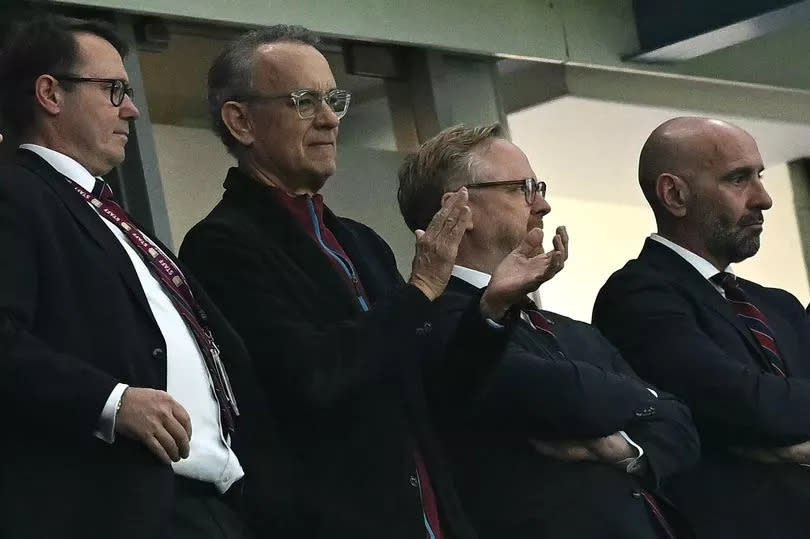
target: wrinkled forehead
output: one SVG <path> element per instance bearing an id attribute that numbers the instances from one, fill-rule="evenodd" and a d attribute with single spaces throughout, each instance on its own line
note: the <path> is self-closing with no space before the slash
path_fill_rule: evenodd
<path id="1" fill-rule="evenodd" d="M 335 87 L 335 80 L 330 67 L 325 57 L 315 48 L 306 44 L 291 42 L 277 42 L 262 45 L 255 51 L 253 59 L 253 88 L 258 91 L 284 93 L 299 89 L 329 90 Z"/>

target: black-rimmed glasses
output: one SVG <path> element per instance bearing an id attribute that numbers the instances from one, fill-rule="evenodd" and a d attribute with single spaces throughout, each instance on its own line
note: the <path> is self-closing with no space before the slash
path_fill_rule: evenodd
<path id="1" fill-rule="evenodd" d="M 81 77 L 69 75 L 54 75 L 55 79 L 62 81 L 77 83 L 97 83 L 110 85 L 110 101 L 113 106 L 118 107 L 122 104 L 125 96 L 129 96 L 131 100 L 134 95 L 133 88 L 124 79 Z"/>
<path id="2" fill-rule="evenodd" d="M 535 202 L 538 192 L 544 200 L 546 198 L 547 186 L 544 181 L 533 178 L 527 178 L 519 180 L 499 181 L 487 181 L 464 185 L 469 189 L 511 186 L 519 186 L 524 193 L 527 204 L 531 205 Z"/>
<path id="3" fill-rule="evenodd" d="M 234 98 L 235 101 L 255 101 L 276 100 L 289 99 L 294 105 L 298 114 L 301 119 L 308 119 L 312 118 L 316 115 L 319 103 L 324 102 L 334 112 L 339 119 L 345 116 L 347 112 L 351 97 L 351 93 L 345 90 L 334 89 L 324 92 L 308 89 L 296 90 L 288 94 L 275 96 L 271 95 L 255 94 L 251 94 Z"/>

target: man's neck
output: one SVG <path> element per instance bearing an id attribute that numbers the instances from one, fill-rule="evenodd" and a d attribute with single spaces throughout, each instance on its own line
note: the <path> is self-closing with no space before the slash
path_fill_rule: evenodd
<path id="1" fill-rule="evenodd" d="M 659 229 L 657 234 L 662 237 L 699 256 L 710 263 L 719 271 L 724 271 L 729 266 L 730 261 L 721 260 L 710 253 L 702 240 L 693 238 L 692 236 L 675 232 L 664 231 Z"/>
<path id="2" fill-rule="evenodd" d="M 101 176 L 107 172 L 91 170 L 87 163 L 83 162 L 77 156 L 75 151 L 70 147 L 62 143 L 60 139 L 55 137 L 50 137 L 46 132 L 37 134 L 21 137 L 19 144 L 31 144 L 39 146 L 73 159 L 77 163 L 86 169 L 94 176 Z"/>
<path id="3" fill-rule="evenodd" d="M 280 177 L 255 164 L 252 160 L 246 159 L 240 159 L 238 167 L 245 174 L 257 181 L 263 184 L 280 189 L 288 194 L 292 196 L 307 195 L 315 195 L 317 191 L 304 187 L 294 186 L 282 181 Z"/>
<path id="4" fill-rule="evenodd" d="M 471 255 L 471 256 L 462 249 L 459 249 L 455 264 L 467 268 L 491 275 L 498 263 L 489 260 L 484 256 Z"/>

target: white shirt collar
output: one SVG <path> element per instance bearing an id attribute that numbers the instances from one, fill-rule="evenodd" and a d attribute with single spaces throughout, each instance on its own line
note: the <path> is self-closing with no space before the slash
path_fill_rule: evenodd
<path id="1" fill-rule="evenodd" d="M 710 279 L 720 272 L 714 267 L 714 265 L 702 257 L 688 250 L 666 238 L 652 232 L 649 238 L 667 247 L 676 253 L 691 265 L 706 279 L 710 282 L 715 289 L 725 296 L 723 289 Z M 734 274 L 732 267 L 729 264 L 723 271 Z"/>
<path id="2" fill-rule="evenodd" d="M 491 279 L 491 275 L 469 268 L 457 265 L 454 265 L 452 272 L 452 276 L 456 277 L 480 289 L 486 287 Z"/>
<path id="3" fill-rule="evenodd" d="M 31 151 L 37 154 L 61 174 L 69 178 L 78 184 L 88 192 L 92 192 L 95 186 L 96 179 L 87 169 L 72 158 L 63 154 L 45 147 L 34 144 L 21 144 L 19 148 Z"/>

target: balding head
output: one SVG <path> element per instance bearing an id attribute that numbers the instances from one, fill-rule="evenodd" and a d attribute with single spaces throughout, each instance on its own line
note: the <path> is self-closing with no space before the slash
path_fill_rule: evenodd
<path id="1" fill-rule="evenodd" d="M 678 117 L 666 121 L 657 127 L 649 136 L 642 149 L 639 160 L 639 182 L 646 199 L 658 216 L 660 201 L 656 191 L 656 185 L 661 174 L 669 174 L 680 177 L 688 183 L 702 170 L 707 168 L 723 154 L 723 146 L 731 140 L 741 137 L 753 140 L 749 134 L 735 125 L 716 119 L 697 117 Z"/>
<path id="2" fill-rule="evenodd" d="M 763 220 L 762 212 L 772 205 L 761 179 L 763 164 L 756 143 L 751 135 L 737 126 L 715 119 L 692 117 L 679 117 L 664 122 L 651 133 L 642 150 L 639 162 L 639 183 L 655 214 L 659 233 L 712 262 L 721 270 L 729 263 L 739 261 L 756 253 Z"/>

